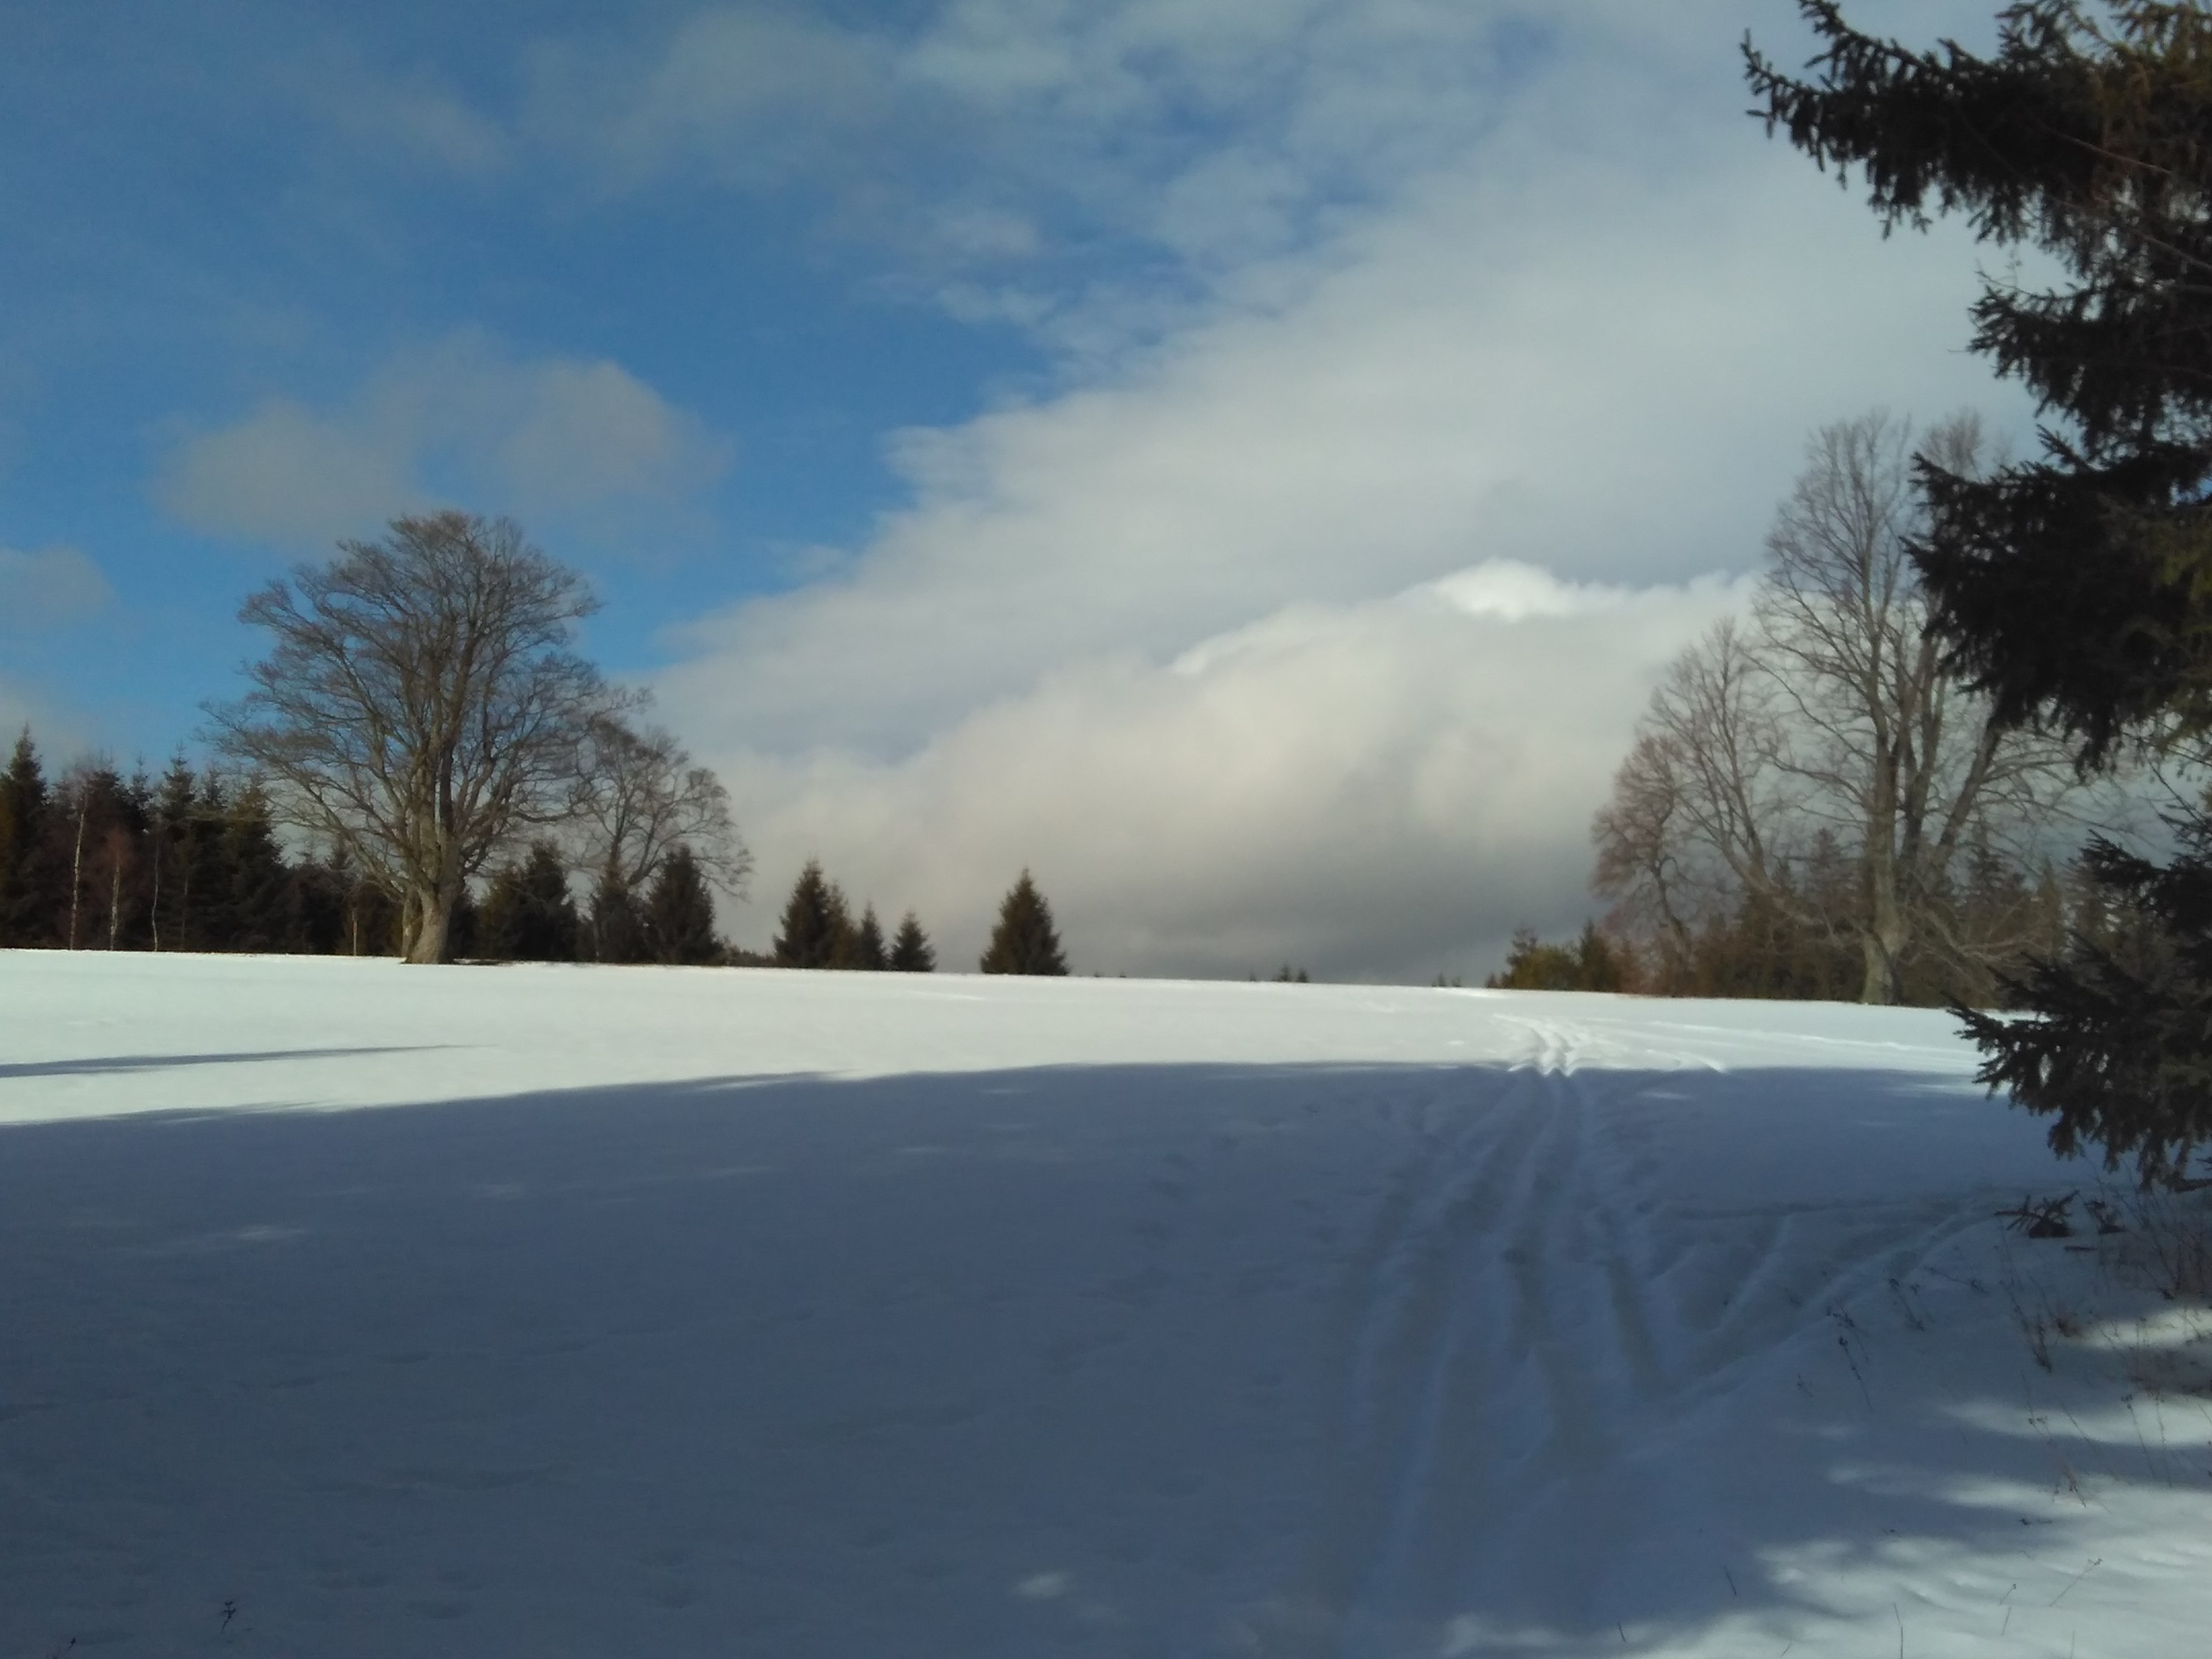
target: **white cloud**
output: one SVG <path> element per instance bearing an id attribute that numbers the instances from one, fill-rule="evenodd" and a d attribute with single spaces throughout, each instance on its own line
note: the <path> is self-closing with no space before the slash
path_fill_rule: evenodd
<path id="1" fill-rule="evenodd" d="M 368 532 L 394 514 L 446 499 L 532 520 L 560 519 L 607 507 L 675 506 L 718 477 L 728 463 L 728 446 L 616 363 L 604 360 L 519 357 L 471 333 L 395 356 L 346 402 L 323 409 L 273 398 L 234 422 L 181 436 L 166 456 L 154 487 L 162 507 L 196 528 L 293 547 L 325 545 L 334 537 Z"/>
<path id="2" fill-rule="evenodd" d="M 746 5 L 703 9 L 684 17 L 653 49 L 640 52 L 628 40 L 543 40 L 529 54 L 529 90 L 520 122 L 539 147 L 581 167 L 602 188 L 627 189 L 652 182 L 672 168 L 697 168 L 721 182 L 751 188 L 769 186 L 829 167 L 885 125 L 896 104 L 892 46 L 878 37 L 793 13 Z"/>
<path id="3" fill-rule="evenodd" d="M 426 69 L 400 75 L 385 75 L 349 53 L 332 52 L 320 62 L 297 66 L 287 78 L 319 118 L 349 137 L 361 150 L 384 158 L 400 158 L 465 179 L 486 179 L 503 173 L 516 156 L 514 139 L 503 125 L 473 105 L 454 88 Z"/>
<path id="4" fill-rule="evenodd" d="M 1025 865 L 1053 902 L 1076 970 L 1237 975 L 1293 963 L 1324 975 L 1422 978 L 1438 970 L 1479 975 L 1517 922 L 1578 921 L 1587 907 L 1588 823 L 1657 671 L 1700 629 L 1742 603 L 1742 586 L 1713 580 L 1636 590 L 1570 585 L 1529 567 L 1488 563 L 1376 602 L 1295 606 L 1197 646 L 1172 665 L 1095 658 L 964 716 L 909 757 L 884 762 L 819 750 L 789 757 L 745 752 L 725 763 L 761 861 L 761 902 L 734 926 L 764 945 L 782 890 L 807 857 L 820 856 L 855 902 L 872 898 L 890 921 L 912 905 L 936 933 L 944 967 L 971 966 L 1000 895 Z"/>
<path id="5" fill-rule="evenodd" d="M 599 191 L 641 191 L 677 179 L 756 191 L 802 185 L 827 202 L 824 222 L 897 249 L 900 286 L 935 294 L 962 316 L 1018 317 L 1032 309 L 1018 274 L 1037 264 L 1056 269 L 1054 311 L 1098 280 L 1097 259 L 1139 247 L 1212 274 L 1253 253 L 1288 248 L 1330 204 L 1372 197 L 1443 157 L 1486 121 L 1498 39 L 1524 27 L 1527 8 L 1434 0 L 1286 0 L 1231 5 L 1091 0 L 1077 4 L 953 0 L 915 20 L 857 27 L 773 5 L 732 3 L 695 9 L 645 43 L 614 33 L 541 41 L 532 50 L 519 128 L 541 153 L 560 157 Z M 976 277 L 1008 291 L 988 305 L 975 295 Z"/>
<path id="6" fill-rule="evenodd" d="M 913 492 L 843 574 L 792 593 L 744 604 L 692 626 L 665 690 L 706 746 L 833 744 L 896 752 L 977 705 L 1092 654 L 1133 653 L 1156 661 L 1287 604 L 1369 598 L 1492 556 L 1618 581 L 1667 579 L 1756 561 L 1760 534 L 1814 426 L 1881 401 L 1929 414 L 1976 398 L 2004 412 L 1978 365 L 1954 350 L 1971 283 L 1955 242 L 1880 242 L 1850 206 L 1753 159 L 1653 198 L 1638 178 L 1595 167 L 1436 186 L 1272 281 L 1292 296 L 1275 307 L 1227 305 L 1113 377 L 948 429 L 905 434 L 894 455 Z"/>
<path id="7" fill-rule="evenodd" d="M 1407 181 L 1449 170 L 1533 115 L 1563 156 L 1634 145 L 1656 160 L 1680 155 L 1690 127 L 1748 129 L 1737 48 L 1746 27 L 1786 63 L 1809 37 L 1785 0 L 1685 0 L 1662 8 L 1583 0 L 950 0 L 891 22 L 845 22 L 756 0 L 691 9 L 661 30 L 551 38 L 532 47 L 518 130 L 606 191 L 704 179 L 747 191 L 799 185 L 823 199 L 825 222 L 886 241 L 899 252 L 900 286 L 938 297 L 959 317 L 1024 320 L 1069 344 L 1095 327 L 1102 303 L 1128 299 L 1115 265 L 1164 257 L 1142 280 L 1151 307 L 1168 301 L 1164 275 L 1206 287 L 1235 278 L 1250 258 L 1310 249 L 1335 232 L 1345 213 L 1389 201 Z M 1980 45 L 1991 28 L 1986 0 L 1863 0 L 1854 21 L 1923 40 L 1944 32 Z M 976 234 L 978 224 L 1019 225 L 1018 235 Z"/>
<path id="8" fill-rule="evenodd" d="M 114 600 L 113 590 L 95 562 L 75 548 L 55 544 L 33 552 L 0 546 L 0 631 L 24 634 L 80 622 L 106 609 Z"/>
<path id="9" fill-rule="evenodd" d="M 1703 572 L 1748 569 L 1811 428 L 1880 403 L 1926 417 L 1968 402 L 2017 427 L 2024 407 L 1964 352 L 1972 249 L 1954 230 L 1884 241 L 1861 207 L 1740 116 L 1736 9 L 1559 6 L 1518 79 L 1454 86 L 1468 52 L 1507 52 L 1500 7 L 1371 6 L 1018 8 L 952 6 L 906 63 L 976 100 L 1050 110 L 1100 131 L 1176 95 L 1218 112 L 1226 133 L 1157 169 L 1145 222 L 1209 270 L 1196 288 L 1063 293 L 1037 313 L 1069 355 L 1063 387 L 952 428 L 900 434 L 891 452 L 911 498 L 823 580 L 695 623 L 659 686 L 670 717 L 728 777 L 763 854 L 763 897 L 815 852 L 854 890 L 948 927 L 948 961 L 969 960 L 996 894 L 1027 864 L 1062 908 L 1083 967 L 1240 972 L 1291 958 L 1327 973 L 1479 972 L 1515 921 L 1572 927 L 1589 909 L 1587 830 L 1653 673 L 1729 596 L 1678 586 Z M 1297 93 L 1285 120 L 1245 115 L 1236 70 L 1259 63 Z M 930 57 L 963 18 L 971 51 Z"/>
<path id="10" fill-rule="evenodd" d="M 167 512 L 198 529 L 294 547 L 323 544 L 337 535 L 364 532 L 395 514 L 423 504 L 423 492 L 412 476 L 415 443 L 406 433 L 379 431 L 351 412 L 327 416 L 289 398 L 276 398 L 234 423 L 184 437 L 168 455 L 155 484 L 155 495 Z"/>

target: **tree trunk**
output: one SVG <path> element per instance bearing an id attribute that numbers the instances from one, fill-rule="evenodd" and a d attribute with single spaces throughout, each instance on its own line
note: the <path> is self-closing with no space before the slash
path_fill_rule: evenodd
<path id="1" fill-rule="evenodd" d="M 1864 1005 L 1896 1006 L 1903 1001 L 1902 972 L 1899 959 L 1903 939 L 1885 940 L 1871 929 L 1861 935 L 1865 969 L 1860 1001 Z"/>
<path id="2" fill-rule="evenodd" d="M 69 916 L 68 949 L 73 951 L 77 949 L 79 904 L 82 890 L 82 857 L 86 817 L 86 805 L 81 799 L 78 811 L 71 875 L 72 887 Z"/>
<path id="3" fill-rule="evenodd" d="M 410 963 L 437 963 L 447 960 L 448 932 L 453 898 L 436 888 L 416 888 L 409 894 L 406 961 Z"/>
<path id="4" fill-rule="evenodd" d="M 1899 896 L 1896 862 L 1885 835 L 1868 848 L 1865 873 L 1868 915 L 1860 930 L 1865 967 L 1860 1001 L 1867 1005 L 1893 1006 L 1903 1001 L 1901 959 L 1908 943 L 1908 918 Z"/>
<path id="5" fill-rule="evenodd" d="M 1905 947 L 1910 922 L 1900 898 L 1899 860 L 1899 772 L 1903 759 L 1894 736 L 1883 729 L 1887 712 L 1870 707 L 1875 729 L 1872 775 L 1865 808 L 1863 861 L 1865 919 L 1860 926 L 1866 967 L 1861 994 L 1862 1004 L 1891 1006 L 1902 1000 L 1900 957 Z"/>

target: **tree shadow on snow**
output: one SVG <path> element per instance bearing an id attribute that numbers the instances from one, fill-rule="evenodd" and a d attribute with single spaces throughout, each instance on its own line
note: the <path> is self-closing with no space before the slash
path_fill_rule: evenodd
<path id="1" fill-rule="evenodd" d="M 53 1076 L 99 1075 L 191 1066 L 356 1057 L 367 1054 L 421 1052 L 443 1045 L 380 1045 L 228 1053 L 82 1057 L 47 1061 L 0 1063 L 0 1080 Z"/>
<path id="2" fill-rule="evenodd" d="M 1126 1065 L 854 1079 L 734 1077 L 342 1111 L 166 1114 L 0 1127 L 0 1651 L 53 1644 L 139 1566 L 185 1595 L 249 1582 L 278 1638 L 325 1654 L 390 1650 L 374 1588 L 334 1591 L 326 1562 L 384 1556 L 392 1583 L 450 1555 L 475 1583 L 455 1629 L 570 1650 L 775 1651 L 1417 1653 L 1635 1649 L 1745 1616 L 1786 1633 L 1839 1613 L 1835 1584 L 2093 1534 L 2096 1518 L 2032 1421 L 2043 1375 L 2010 1340 L 2001 1288 L 1978 1266 L 2001 1199 L 2078 1183 L 2019 1115 L 1924 1073 L 1801 1069 L 1539 1073 L 1493 1067 Z M 165 1650 L 150 1620 L 118 1643 L 117 1652 Z"/>

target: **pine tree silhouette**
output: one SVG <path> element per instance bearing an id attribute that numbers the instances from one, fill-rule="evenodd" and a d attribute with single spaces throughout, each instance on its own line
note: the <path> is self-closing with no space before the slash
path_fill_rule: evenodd
<path id="1" fill-rule="evenodd" d="M 258 782 L 250 780 L 231 799 L 219 829 L 217 842 L 224 883 L 224 909 L 228 927 L 228 949 L 264 953 L 288 948 L 294 933 L 293 877 L 277 844 L 269 799 Z"/>
<path id="2" fill-rule="evenodd" d="M 49 943 L 51 935 L 50 866 L 46 855 L 51 795 L 28 726 L 21 729 L 5 775 L 0 775 L 0 945 L 20 945 Z"/>
<path id="3" fill-rule="evenodd" d="M 496 873 L 480 910 L 479 945 L 483 955 L 500 960 L 569 962 L 576 959 L 582 925 L 570 891 L 567 870 L 557 847 L 548 840 L 533 843 L 526 860 L 507 865 Z"/>
<path id="4" fill-rule="evenodd" d="M 872 903 L 866 907 L 861 921 L 852 933 L 848 953 L 850 967 L 866 971 L 884 971 L 890 966 L 889 954 Z"/>
<path id="5" fill-rule="evenodd" d="M 592 894 L 590 917 L 594 961 L 605 964 L 633 963 L 649 960 L 650 948 L 638 900 L 611 873 L 604 872 Z"/>
<path id="6" fill-rule="evenodd" d="M 455 962 L 482 958 L 480 905 L 472 889 L 465 883 L 448 916 L 447 952 L 447 959 Z"/>
<path id="7" fill-rule="evenodd" d="M 173 757 L 153 797 L 152 845 L 149 850 L 150 924 L 155 948 L 173 951 L 194 950 L 195 923 L 193 883 L 197 867 L 193 852 L 198 835 L 198 781 L 180 753 Z"/>
<path id="8" fill-rule="evenodd" d="M 1825 46 L 1814 80 L 1796 81 L 1746 45 L 1747 72 L 1769 123 L 1825 170 L 1861 173 L 1886 228 L 1957 213 L 1984 243 L 2037 248 L 2070 281 L 1984 276 L 1972 349 L 2034 391 L 2045 436 L 2041 459 L 1970 478 L 1923 459 L 1916 478 L 1930 507 L 1930 532 L 1910 550 L 1925 585 L 1942 647 L 2007 725 L 2029 721 L 2075 744 L 2078 763 L 2100 765 L 2170 721 L 2200 730 L 2212 699 L 2212 295 L 2202 277 L 2211 260 L 2212 78 L 2204 72 L 2212 22 L 2202 4 L 2123 0 L 2103 9 L 2046 0 L 2004 7 L 1994 56 L 1914 52 L 1850 27 L 1834 0 L 1800 0 Z M 2180 799 L 2168 824 L 2179 852 L 2162 868 L 2099 841 L 2086 856 L 2087 878 L 2157 945 L 2147 972 L 2093 951 L 2038 959 L 2024 977 L 1999 975 L 2007 1018 L 1954 1005 L 1984 1057 L 1976 1078 L 2033 1113 L 2054 1115 L 2051 1145 L 2062 1154 L 2098 1146 L 2110 1160 L 2134 1152 L 2143 1182 L 2179 1181 L 2211 1133 L 2212 807 Z"/>
<path id="9" fill-rule="evenodd" d="M 1065 975 L 1068 971 L 1048 904 L 1026 868 L 1002 902 L 999 921 L 979 966 L 983 973 L 1035 975 Z"/>
<path id="10" fill-rule="evenodd" d="M 935 953 L 915 913 L 909 909 L 902 919 L 890 952 L 889 967 L 895 972 L 931 972 L 935 968 Z"/>
<path id="11" fill-rule="evenodd" d="M 198 951 L 226 951 L 234 949 L 238 930 L 229 862 L 223 846 L 225 828 L 231 813 L 230 790 L 222 775 L 211 769 L 202 772 L 185 812 L 186 832 L 182 848 L 181 889 L 190 896 L 191 923 L 179 948 Z"/>
<path id="12" fill-rule="evenodd" d="M 715 933 L 714 899 L 696 858 L 689 848 L 679 844 L 663 862 L 642 908 L 645 930 L 653 961 L 670 965 L 702 965 L 717 961 L 721 947 Z"/>
<path id="13" fill-rule="evenodd" d="M 787 902 L 773 951 L 779 966 L 821 969 L 836 965 L 851 929 L 841 892 L 824 878 L 818 860 L 810 860 L 803 869 Z"/>

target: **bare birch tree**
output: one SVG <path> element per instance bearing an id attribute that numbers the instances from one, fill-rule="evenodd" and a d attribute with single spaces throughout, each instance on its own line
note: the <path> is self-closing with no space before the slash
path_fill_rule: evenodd
<path id="1" fill-rule="evenodd" d="M 1963 963 L 2008 950 L 2019 942 L 1966 936 L 1952 899 L 1965 853 L 2033 859 L 2080 787 L 2063 748 L 2031 731 L 2000 728 L 1990 707 L 1946 670 L 1908 547 L 1922 524 L 1910 425 L 1879 412 L 1821 428 L 1765 542 L 1767 564 L 1747 627 L 1723 626 L 1679 659 L 1654 696 L 1593 832 L 1598 852 L 1597 888 L 1680 945 L 1692 921 L 1742 895 L 1801 913 L 1808 904 L 1805 865 L 1816 848 L 1843 850 L 1857 879 L 1846 912 L 1818 919 L 1848 933 L 1863 959 L 1862 1000 L 1878 1004 L 1901 1000 L 1906 963 L 1923 951 Z M 1949 472 L 1971 477 L 1984 459 L 1979 422 L 1961 416 L 1931 430 L 1923 450 Z"/>
<path id="2" fill-rule="evenodd" d="M 534 827 L 567 821 L 574 815 L 580 747 L 591 722 L 613 705 L 599 672 L 572 650 L 575 624 L 596 607 L 582 580 L 528 544 L 514 522 L 450 512 L 394 520 L 382 539 L 340 543 L 340 556 L 320 567 L 302 565 L 248 599 L 240 618 L 271 635 L 270 654 L 246 669 L 254 688 L 241 702 L 210 709 L 219 747 L 260 773 L 283 818 L 343 849 L 401 897 L 406 960 L 425 963 L 447 958 L 449 920 L 467 882 L 497 851 Z"/>

